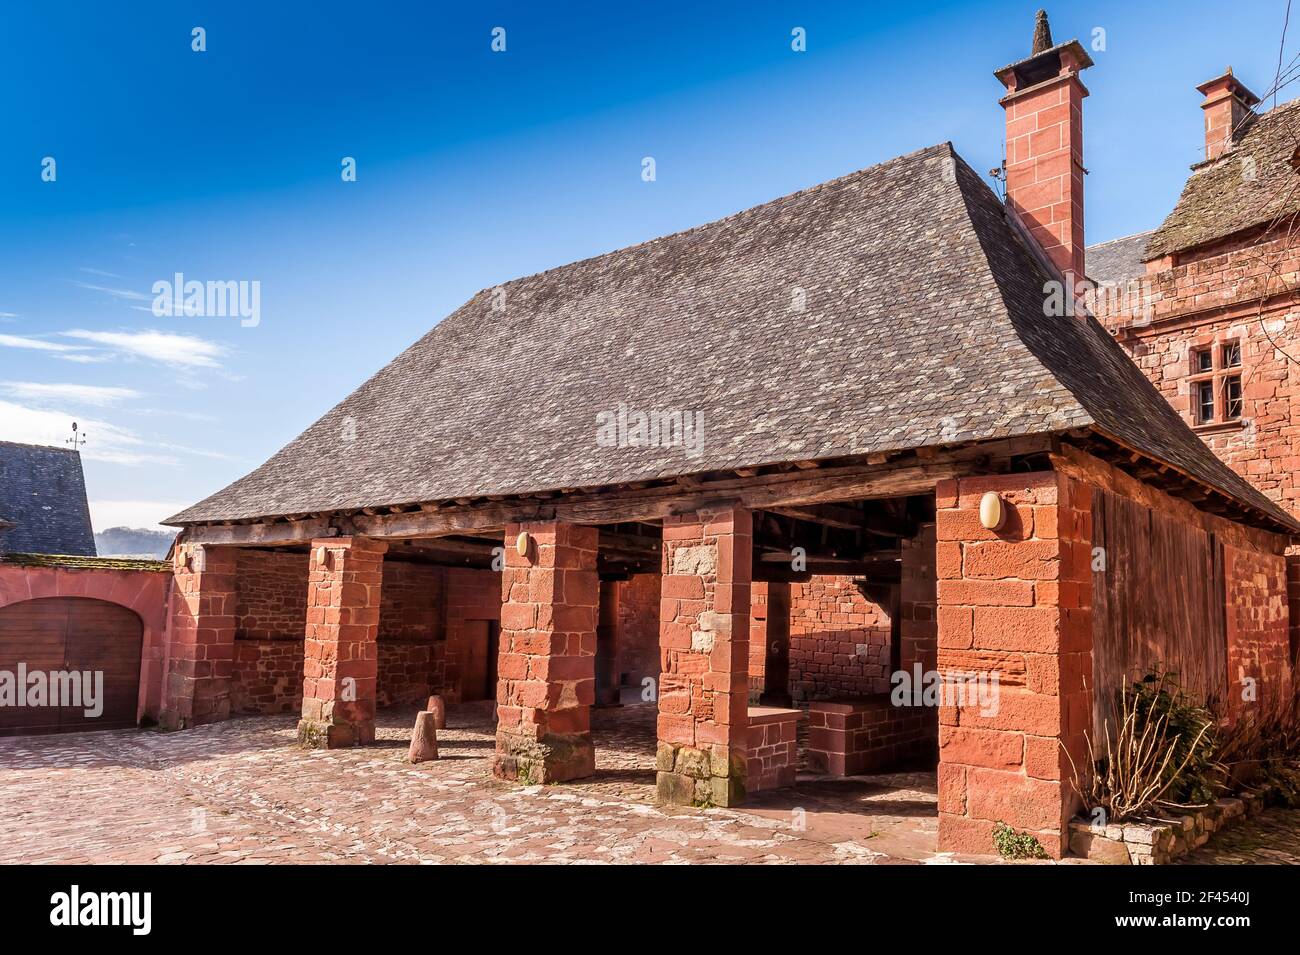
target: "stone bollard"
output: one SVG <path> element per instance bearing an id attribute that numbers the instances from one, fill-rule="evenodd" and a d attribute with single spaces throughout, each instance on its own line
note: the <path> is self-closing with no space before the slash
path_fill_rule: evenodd
<path id="1" fill-rule="evenodd" d="M 437 759 L 438 755 L 435 714 L 429 711 L 420 711 L 415 721 L 408 758 L 411 763 L 416 764 L 424 761 Z"/>
<path id="2" fill-rule="evenodd" d="M 443 698 L 439 695 L 433 695 L 428 698 L 426 710 L 434 715 L 435 727 L 440 730 L 446 728 L 446 721 L 445 706 Z"/>

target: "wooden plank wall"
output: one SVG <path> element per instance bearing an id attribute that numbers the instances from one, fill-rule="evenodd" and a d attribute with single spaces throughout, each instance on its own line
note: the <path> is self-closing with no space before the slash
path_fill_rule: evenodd
<path id="1" fill-rule="evenodd" d="M 1101 740 L 1104 720 L 1113 714 L 1115 696 L 1126 676 L 1130 680 L 1155 667 L 1178 673 L 1179 682 L 1198 698 L 1222 698 L 1227 689 L 1226 594 L 1222 545 L 1214 535 L 1121 496 L 1095 488 L 1093 496 L 1093 546 L 1104 548 L 1106 570 L 1093 575 L 1093 616 L 1094 740 Z"/>

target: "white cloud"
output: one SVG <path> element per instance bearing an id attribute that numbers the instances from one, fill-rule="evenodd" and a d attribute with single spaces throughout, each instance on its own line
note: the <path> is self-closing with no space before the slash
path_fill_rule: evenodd
<path id="1" fill-rule="evenodd" d="M 76 329 L 60 333 L 67 337 L 94 343 L 134 357 L 141 357 L 172 366 L 220 368 L 218 359 L 226 354 L 226 348 L 218 343 L 194 336 L 149 330 L 138 332 L 101 332 Z"/>
<path id="2" fill-rule="evenodd" d="M 0 334 L 0 347 L 7 347 L 57 352 L 74 352 L 82 350 L 83 346 L 77 346 L 20 336 Z"/>
<path id="3" fill-rule="evenodd" d="M 108 528 L 122 526 L 174 532 L 178 529 L 161 526 L 158 522 L 188 507 L 192 502 L 167 502 L 124 500 L 91 500 L 89 504 L 93 528 L 97 532 Z"/>
<path id="4" fill-rule="evenodd" d="M 0 439 L 24 443 L 63 447 L 71 433 L 71 424 L 75 420 L 88 442 L 80 448 L 84 459 L 131 466 L 154 465 L 175 466 L 179 461 L 172 455 L 155 453 L 153 448 L 135 432 L 104 421 L 57 410 L 39 409 L 0 400 Z"/>
<path id="5" fill-rule="evenodd" d="M 152 301 L 155 296 L 126 289 L 102 286 L 78 281 L 72 283 L 81 288 L 94 291 L 102 292 L 116 298 L 129 301 Z"/>
<path id="6" fill-rule="evenodd" d="M 122 278 L 122 276 L 111 272 L 89 267 L 81 267 L 80 271 L 90 274 L 108 278 Z"/>
<path id="7" fill-rule="evenodd" d="M 44 383 L 13 381 L 0 381 L 0 391 L 18 399 L 32 401 L 40 404 L 58 401 L 103 407 L 125 400 L 140 397 L 141 393 L 130 388 L 84 385 L 68 383 Z"/>

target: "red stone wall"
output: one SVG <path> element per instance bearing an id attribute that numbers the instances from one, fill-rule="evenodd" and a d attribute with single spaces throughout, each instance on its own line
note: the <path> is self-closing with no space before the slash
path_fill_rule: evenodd
<path id="1" fill-rule="evenodd" d="M 809 727 L 807 762 L 809 771 L 839 776 L 878 772 L 913 763 L 933 763 L 936 731 L 936 711 L 925 706 L 896 706 L 889 695 L 880 694 L 873 697 L 836 701 L 816 701 L 811 704 L 808 715 Z"/>
<path id="2" fill-rule="evenodd" d="M 618 583 L 618 614 L 616 676 L 625 686 L 640 687 L 644 679 L 650 678 L 658 682 L 660 670 L 659 637 L 660 576 L 656 574 L 638 574 Z"/>
<path id="3" fill-rule="evenodd" d="M 302 698 L 304 645 L 300 636 L 296 639 L 237 639 L 234 645 L 235 653 L 231 687 L 231 709 L 234 714 L 270 714 L 300 711 Z"/>
<path id="4" fill-rule="evenodd" d="M 815 576 L 809 582 L 791 584 L 790 692 L 795 702 L 884 692 L 889 688 L 890 622 L 887 610 L 865 597 L 849 576 Z M 749 665 L 749 686 L 752 697 L 762 690 L 766 659 L 767 583 L 752 584 Z"/>
<path id="5" fill-rule="evenodd" d="M 791 668 L 790 693 L 796 701 L 886 692 L 889 687 L 890 667 L 890 620 L 887 611 L 864 596 L 847 576 L 817 576 L 807 583 L 791 585 Z"/>
<path id="6" fill-rule="evenodd" d="M 501 617 L 502 597 L 502 574 L 497 571 L 463 568 L 447 568 L 444 588 L 445 600 L 443 694 L 449 702 L 459 702 L 462 697 L 461 685 L 462 667 L 465 660 L 466 621 L 475 620 L 499 621 Z"/>
<path id="7" fill-rule="evenodd" d="M 259 641 L 284 639 L 301 642 L 306 618 L 308 554 L 283 551 L 262 551 L 239 548 L 236 553 L 237 590 L 236 615 L 236 639 Z"/>
<path id="8" fill-rule="evenodd" d="M 430 694 L 445 689 L 444 595 L 446 567 L 386 559 L 384 565 L 378 640 L 378 678 L 377 701 L 379 706 L 425 702 Z"/>
<path id="9" fill-rule="evenodd" d="M 1228 701 L 1231 708 L 1239 713 L 1247 700 L 1289 689 L 1291 685 L 1290 647 L 1286 557 L 1224 545 L 1224 565 L 1227 594 L 1227 637 Z M 1255 681 L 1255 691 L 1244 696 L 1247 679 Z"/>

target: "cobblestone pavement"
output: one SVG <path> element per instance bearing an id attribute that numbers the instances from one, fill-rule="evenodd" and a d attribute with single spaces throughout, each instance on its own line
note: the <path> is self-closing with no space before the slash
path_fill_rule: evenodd
<path id="1" fill-rule="evenodd" d="M 796 788 L 757 794 L 740 810 L 654 807 L 654 707 L 632 706 L 594 712 L 597 774 L 577 784 L 521 788 L 490 776 L 494 721 L 491 704 L 469 704 L 449 710 L 448 729 L 439 733 L 440 760 L 413 766 L 405 762 L 415 708 L 381 711 L 375 746 L 343 751 L 302 751 L 295 746 L 296 716 L 248 717 L 177 733 L 128 730 L 57 736 L 0 739 L 0 863 L 224 863 L 357 862 L 493 863 L 548 862 L 927 864 L 999 861 L 934 852 L 937 823 L 934 773 L 916 772 L 843 779 L 802 775 Z M 1187 864 L 1300 864 L 1300 810 L 1271 810 L 1183 860 Z"/>
<path id="2" fill-rule="evenodd" d="M 295 716 L 247 717 L 176 733 L 129 730 L 56 736 L 0 739 L 0 862 L 163 863 L 389 862 L 904 863 L 958 861 L 935 851 L 936 799 L 933 773 L 897 774 L 850 780 L 804 780 L 793 790 L 761 794 L 742 810 L 653 807 L 654 710 L 646 705 L 596 712 L 597 774 L 578 784 L 521 788 L 492 778 L 493 714 L 490 705 L 451 707 L 448 729 L 439 733 L 440 760 L 414 766 L 404 762 L 415 708 L 381 711 L 376 745 L 353 750 L 303 751 L 294 746 Z"/>
<path id="3" fill-rule="evenodd" d="M 1179 865 L 1239 865 L 1243 864 L 1300 865 L 1300 809 L 1287 809 L 1276 808 L 1267 810 L 1243 824 L 1215 835 L 1209 844 L 1177 861 Z"/>

